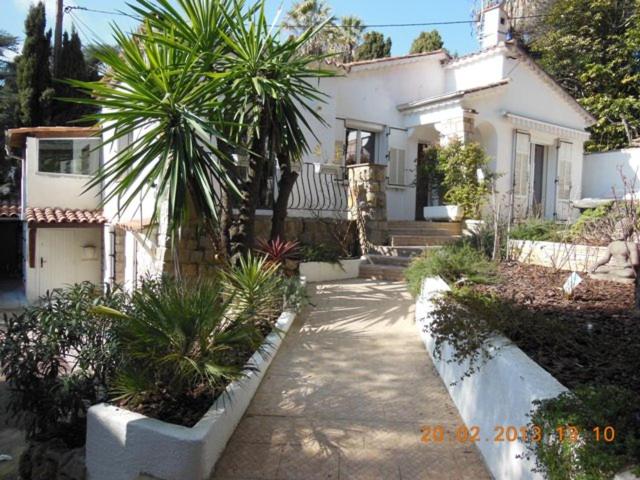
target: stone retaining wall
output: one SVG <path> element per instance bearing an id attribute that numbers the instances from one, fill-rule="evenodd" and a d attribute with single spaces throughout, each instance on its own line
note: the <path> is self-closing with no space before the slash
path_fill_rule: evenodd
<path id="1" fill-rule="evenodd" d="M 514 240 L 510 240 L 509 245 L 510 259 L 529 264 L 542 266 L 562 270 L 566 270 L 580 272 L 587 272 L 596 264 L 598 260 L 607 255 L 607 248 L 583 245 L 542 241 Z"/>

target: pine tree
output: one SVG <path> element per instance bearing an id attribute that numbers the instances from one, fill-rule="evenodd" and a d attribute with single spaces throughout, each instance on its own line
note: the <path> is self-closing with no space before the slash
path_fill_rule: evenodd
<path id="1" fill-rule="evenodd" d="M 422 53 L 434 51 L 442 49 L 443 45 L 443 41 L 440 34 L 437 30 L 433 30 L 429 31 L 425 31 L 421 32 L 419 36 L 413 41 L 410 51 L 411 54 Z"/>
<path id="2" fill-rule="evenodd" d="M 66 83 L 68 79 L 87 81 L 90 77 L 84 54 L 83 53 L 81 41 L 76 31 L 72 30 L 71 37 L 66 31 L 63 36 L 62 45 L 58 70 L 58 78 L 55 79 L 55 89 L 57 98 L 54 102 L 53 110 L 52 123 L 56 125 L 65 125 L 71 122 L 75 123 L 85 115 L 95 110 L 84 105 L 75 103 L 70 103 L 64 100 L 66 98 L 81 98 L 85 96 L 82 92 Z"/>
<path id="3" fill-rule="evenodd" d="M 26 126 L 48 125 L 50 121 L 51 103 L 54 93 L 51 81 L 50 61 L 51 57 L 51 30 L 45 33 L 46 23 L 46 17 L 44 4 L 40 2 L 30 8 L 25 24 L 25 39 L 22 54 L 16 61 L 17 69 L 17 80 L 19 107 L 19 115 L 21 123 Z"/>
<path id="4" fill-rule="evenodd" d="M 356 53 L 356 61 L 361 61 L 389 57 L 391 53 L 392 42 L 390 37 L 385 40 L 383 33 L 375 31 L 365 33 L 362 44 L 358 49 Z"/>

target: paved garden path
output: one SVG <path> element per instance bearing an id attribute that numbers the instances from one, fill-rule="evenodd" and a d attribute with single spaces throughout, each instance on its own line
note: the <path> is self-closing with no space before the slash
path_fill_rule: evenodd
<path id="1" fill-rule="evenodd" d="M 475 447 L 456 443 L 426 444 L 420 442 L 422 425 L 443 425 L 453 429 L 462 422 L 423 346 L 414 323 L 413 301 L 403 284 L 355 280 L 340 283 L 310 285 L 311 300 L 315 307 L 310 307 L 298 317 L 272 364 L 255 397 L 218 463 L 214 478 L 219 480 L 238 479 L 351 479 L 482 480 L 490 478 Z"/>

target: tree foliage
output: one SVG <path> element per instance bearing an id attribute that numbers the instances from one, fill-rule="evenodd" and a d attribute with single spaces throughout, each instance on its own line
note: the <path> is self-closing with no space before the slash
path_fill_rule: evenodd
<path id="1" fill-rule="evenodd" d="M 410 51 L 411 54 L 421 53 L 434 51 L 442 49 L 444 44 L 440 33 L 436 30 L 429 31 L 423 31 L 417 38 L 413 40 Z"/>
<path id="2" fill-rule="evenodd" d="M 91 80 L 91 73 L 85 59 L 80 38 L 74 28 L 70 36 L 66 31 L 63 35 L 61 55 L 54 87 L 56 91 L 56 98 L 82 98 L 87 96 L 85 94 L 65 81 L 68 79 L 73 79 L 82 81 Z M 57 125 L 65 125 L 75 121 L 95 111 L 94 107 L 81 104 L 69 104 L 61 100 L 55 100 L 53 104 L 52 113 L 52 124 Z"/>
<path id="3" fill-rule="evenodd" d="M 362 61 L 390 57 L 391 53 L 392 43 L 391 38 L 387 37 L 385 40 L 383 33 L 375 31 L 364 33 L 362 45 L 356 50 L 356 61 Z"/>
<path id="4" fill-rule="evenodd" d="M 586 148 L 591 151 L 608 150 L 628 146 L 631 140 L 640 134 L 640 23 L 638 19 L 640 4 L 635 0 L 557 0 L 546 5 L 545 14 L 536 27 L 525 39 L 532 54 L 537 57 L 542 67 L 549 73 L 597 119 L 596 123 L 591 129 L 592 137 Z"/>
<path id="5" fill-rule="evenodd" d="M 141 133 L 107 165 L 91 183 L 95 186 L 110 186 L 105 191 L 105 202 L 121 195 L 121 209 L 138 201 L 141 194 L 151 194 L 156 198 L 153 220 L 159 222 L 161 209 L 167 205 L 168 234 L 176 241 L 181 227 L 194 217 L 203 221 L 212 233 L 219 233 L 219 220 L 225 192 L 240 196 L 239 215 L 230 240 L 244 253 L 254 244 L 253 226 L 262 176 L 276 160 L 280 165 L 283 178 L 297 178 L 291 164 L 299 160 L 308 147 L 305 129 L 310 132 L 307 118 L 322 119 L 311 103 L 324 101 L 316 80 L 333 74 L 317 67 L 320 56 L 306 53 L 308 44 L 322 31 L 324 24 L 307 30 L 298 37 L 282 39 L 279 30 L 271 27 L 265 16 L 263 0 L 250 5 L 240 0 L 161 0 L 154 1 L 139 0 L 131 7 L 144 21 L 145 28 L 131 37 L 116 28 L 115 37 L 119 53 L 108 50 L 97 52 L 96 57 L 109 67 L 110 82 L 72 82 L 93 97 L 75 101 L 103 108 L 89 118 L 102 122 L 104 138 L 111 144 L 135 131 Z M 249 157 L 247 181 L 241 182 L 235 176 L 232 152 Z M 149 185 L 155 185 L 155 191 L 149 193 Z"/>
<path id="6" fill-rule="evenodd" d="M 21 56 L 17 60 L 17 80 L 19 103 L 19 114 L 21 123 L 26 126 L 36 126 L 49 124 L 51 114 L 51 104 L 54 93 L 51 80 L 51 31 L 45 32 L 46 26 L 46 16 L 44 4 L 40 2 L 30 8 L 25 24 L 26 35 Z"/>
<path id="7" fill-rule="evenodd" d="M 18 201 L 19 197 L 19 177 L 21 170 L 16 161 L 6 158 L 5 141 L 4 131 L 18 124 L 19 105 L 18 101 L 15 64 L 7 57 L 17 50 L 17 38 L 4 32 L 0 31 L 0 200 Z"/>
<path id="8" fill-rule="evenodd" d="M 288 12 L 284 23 L 285 29 L 291 32 L 297 38 L 310 28 L 315 28 L 324 23 L 325 27 L 320 31 L 307 43 L 302 51 L 307 54 L 324 55 L 335 55 L 341 62 L 348 63 L 354 60 L 355 51 L 361 41 L 364 29 L 363 20 L 354 15 L 343 16 L 338 25 L 330 7 L 324 0 L 301 0 L 294 4 Z"/>

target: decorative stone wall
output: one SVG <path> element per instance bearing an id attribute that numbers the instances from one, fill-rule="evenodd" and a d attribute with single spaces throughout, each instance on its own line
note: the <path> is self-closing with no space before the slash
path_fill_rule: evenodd
<path id="1" fill-rule="evenodd" d="M 215 272 L 218 268 L 218 264 L 217 251 L 212 239 L 201 225 L 193 224 L 182 228 L 182 235 L 177 248 L 177 255 L 175 255 L 170 248 L 166 249 L 165 259 L 163 267 L 165 273 L 173 274 L 175 269 L 174 259 L 178 260 L 180 267 L 180 274 L 185 278 L 192 278 L 209 275 Z"/>
<path id="2" fill-rule="evenodd" d="M 287 240 L 296 240 L 304 244 L 314 245 L 323 244 L 335 245 L 336 241 L 336 235 L 341 236 L 348 231 L 349 241 L 353 247 L 357 241 L 357 233 L 354 222 L 351 220 L 336 218 L 315 218 L 287 217 L 285 224 L 285 234 Z M 256 238 L 269 239 L 271 228 L 271 217 L 267 216 L 257 216 L 255 227 Z"/>
<path id="3" fill-rule="evenodd" d="M 348 195 L 349 218 L 354 220 L 358 219 L 358 207 L 364 216 L 368 241 L 375 245 L 383 245 L 387 239 L 386 176 L 386 165 L 373 164 L 348 165 L 349 190 Z"/>
<path id="4" fill-rule="evenodd" d="M 523 263 L 553 268 L 559 270 L 565 270 L 585 273 L 591 270 L 597 263 L 601 259 L 606 257 L 608 251 L 607 247 L 602 247 L 542 241 L 509 240 L 509 253 L 510 259 Z"/>
<path id="5" fill-rule="evenodd" d="M 474 114 L 466 111 L 464 114 L 445 120 L 435 124 L 435 128 L 441 134 L 440 142 L 441 146 L 445 146 L 455 138 L 459 139 L 463 142 L 467 142 L 473 140 L 475 124 Z"/>
<path id="6" fill-rule="evenodd" d="M 114 278 L 116 284 L 121 285 L 125 282 L 125 238 L 126 230 L 122 228 L 115 228 L 115 251 L 110 253 L 115 254 L 115 271 Z M 107 259 L 107 261 L 111 261 L 111 259 Z"/>

